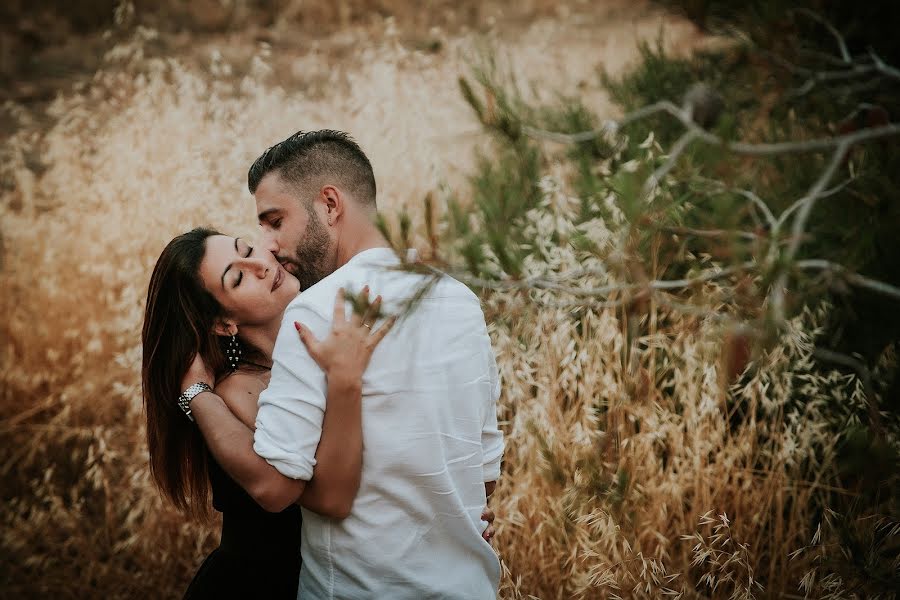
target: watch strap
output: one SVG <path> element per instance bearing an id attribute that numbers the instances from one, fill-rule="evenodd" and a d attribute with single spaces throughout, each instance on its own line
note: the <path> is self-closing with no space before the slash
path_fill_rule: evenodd
<path id="1" fill-rule="evenodd" d="M 195 422 L 190 408 L 190 403 L 197 394 L 206 391 L 212 391 L 212 388 L 207 384 L 200 381 L 189 386 L 178 398 L 177 404 L 182 410 L 190 421 Z"/>

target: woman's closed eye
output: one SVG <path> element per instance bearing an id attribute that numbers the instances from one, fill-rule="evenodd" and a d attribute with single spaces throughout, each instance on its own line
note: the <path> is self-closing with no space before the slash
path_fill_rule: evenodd
<path id="1" fill-rule="evenodd" d="M 239 286 L 242 280 L 243 276 L 243 271 L 239 271 L 233 287 L 235 288 Z M 253 247 L 248 245 L 248 250 L 244 258 L 248 258 L 252 255 L 253 251 Z"/>

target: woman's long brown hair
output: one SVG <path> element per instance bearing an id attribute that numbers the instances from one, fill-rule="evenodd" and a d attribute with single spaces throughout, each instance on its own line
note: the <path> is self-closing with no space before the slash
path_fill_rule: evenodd
<path id="1" fill-rule="evenodd" d="M 177 405 L 182 377 L 196 354 L 200 354 L 210 369 L 219 377 L 228 370 L 220 341 L 213 328 L 216 318 L 222 314 L 222 307 L 204 287 L 199 275 L 199 268 L 205 254 L 206 240 L 219 232 L 205 228 L 198 228 L 174 238 L 164 249 L 155 266 L 150 282 L 142 332 L 143 355 L 142 374 L 143 398 L 147 421 L 147 435 L 151 474 L 160 490 L 179 510 L 197 516 L 208 515 L 210 488 L 207 466 L 207 448 L 199 430 L 186 416 Z"/>

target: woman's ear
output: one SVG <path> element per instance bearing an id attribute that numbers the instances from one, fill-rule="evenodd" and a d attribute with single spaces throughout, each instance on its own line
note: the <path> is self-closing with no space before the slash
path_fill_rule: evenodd
<path id="1" fill-rule="evenodd" d="M 230 319 L 218 318 L 213 327 L 213 331 L 216 335 L 229 337 L 237 334 L 238 329 L 236 323 Z"/>

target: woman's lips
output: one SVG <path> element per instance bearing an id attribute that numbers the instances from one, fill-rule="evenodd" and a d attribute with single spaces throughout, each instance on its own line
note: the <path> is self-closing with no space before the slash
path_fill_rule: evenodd
<path id="1" fill-rule="evenodd" d="M 284 278 L 284 271 L 280 264 L 274 276 L 271 291 L 274 292 L 281 284 Z"/>

